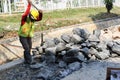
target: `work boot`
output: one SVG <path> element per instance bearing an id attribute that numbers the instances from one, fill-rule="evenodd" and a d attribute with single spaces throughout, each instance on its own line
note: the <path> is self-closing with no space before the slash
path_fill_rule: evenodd
<path id="1" fill-rule="evenodd" d="M 31 57 L 30 53 L 24 53 L 24 57 L 26 65 L 27 64 L 31 64 L 32 62 L 32 55 Z"/>

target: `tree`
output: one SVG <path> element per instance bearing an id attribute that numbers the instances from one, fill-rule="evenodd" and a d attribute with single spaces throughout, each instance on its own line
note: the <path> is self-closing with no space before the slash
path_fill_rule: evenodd
<path id="1" fill-rule="evenodd" d="M 113 0 L 104 0 L 107 11 L 107 13 L 110 13 L 110 11 L 113 7 Z"/>

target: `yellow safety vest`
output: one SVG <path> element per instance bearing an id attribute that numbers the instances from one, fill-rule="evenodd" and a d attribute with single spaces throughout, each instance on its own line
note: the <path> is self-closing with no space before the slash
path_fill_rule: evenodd
<path id="1" fill-rule="evenodd" d="M 20 26 L 19 31 L 18 32 L 19 36 L 26 37 L 33 37 L 34 35 L 34 28 L 36 28 L 32 25 L 35 24 L 29 20 L 31 19 L 27 18 L 27 20 L 24 25 Z"/>

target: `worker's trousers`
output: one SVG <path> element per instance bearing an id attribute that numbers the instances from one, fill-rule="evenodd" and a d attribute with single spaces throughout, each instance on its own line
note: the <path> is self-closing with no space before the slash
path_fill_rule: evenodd
<path id="1" fill-rule="evenodd" d="M 24 58 L 26 63 L 30 64 L 32 61 L 32 57 L 30 53 L 31 51 L 32 46 L 32 42 L 31 37 L 25 37 L 19 36 L 20 41 L 24 50 Z"/>

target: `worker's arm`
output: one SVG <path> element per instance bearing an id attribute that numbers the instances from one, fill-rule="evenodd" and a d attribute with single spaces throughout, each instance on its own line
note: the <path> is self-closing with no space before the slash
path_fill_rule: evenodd
<path id="1" fill-rule="evenodd" d="M 26 0 L 28 1 L 28 5 L 26 10 L 23 15 L 23 16 L 27 16 L 29 14 L 32 3 L 31 0 Z"/>
<path id="2" fill-rule="evenodd" d="M 29 0 L 28 1 L 28 3 L 26 11 L 23 13 L 21 21 L 21 25 L 23 25 L 25 23 L 26 19 L 30 12 L 31 5 L 31 1 Z"/>

